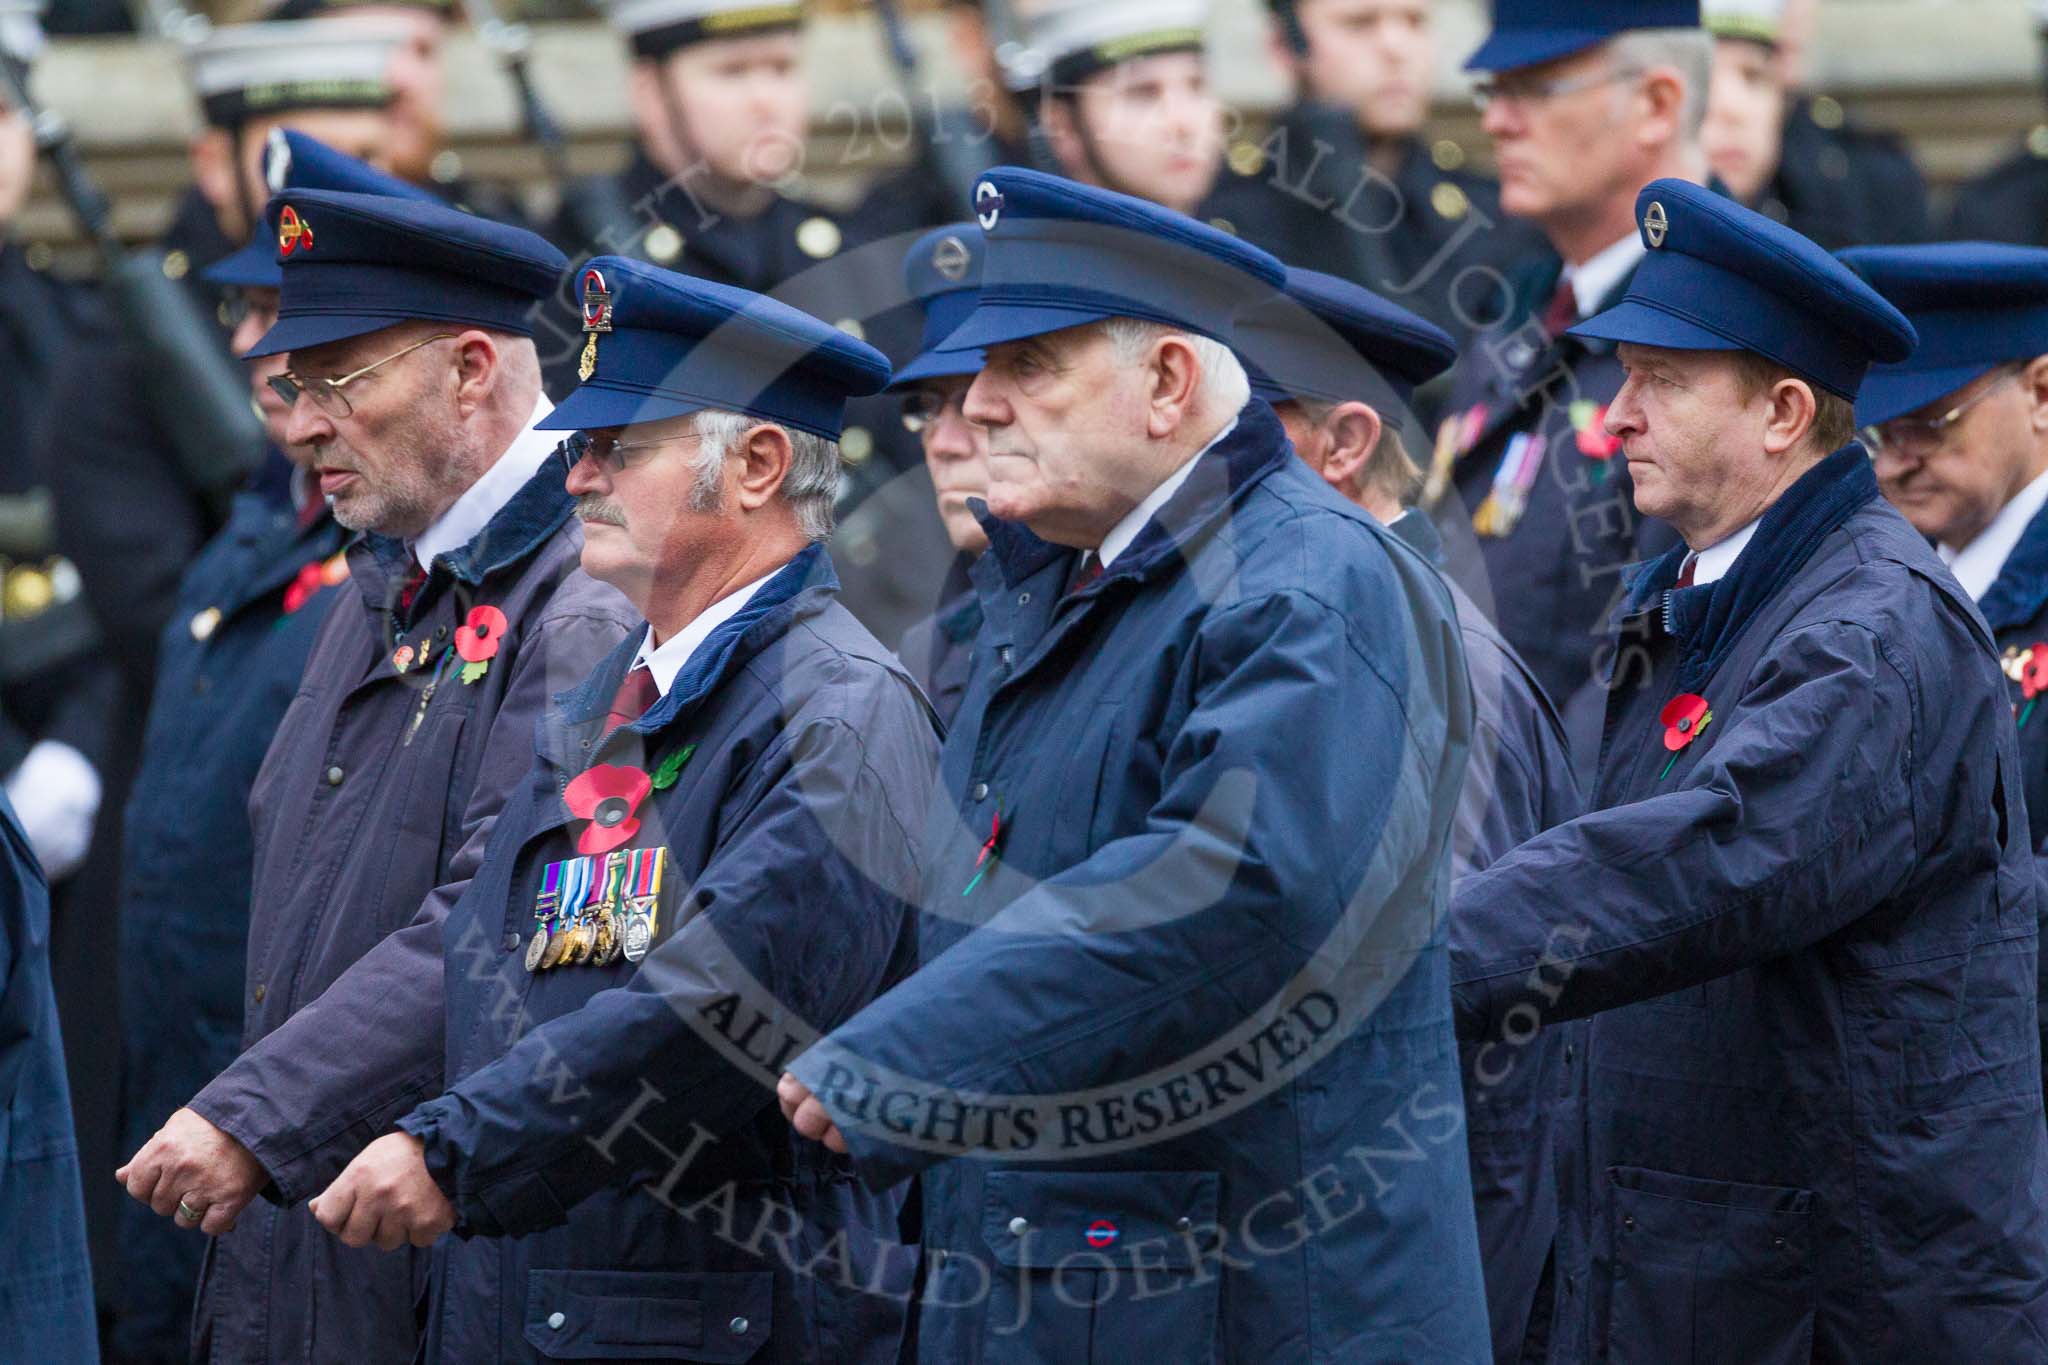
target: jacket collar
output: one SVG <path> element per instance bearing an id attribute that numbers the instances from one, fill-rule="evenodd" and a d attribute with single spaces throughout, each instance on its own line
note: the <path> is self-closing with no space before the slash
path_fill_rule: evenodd
<path id="1" fill-rule="evenodd" d="M 437 579 L 445 575 L 474 589 L 488 576 L 528 559 L 569 519 L 577 500 L 566 490 L 566 476 L 581 452 L 583 438 L 580 434 L 560 443 L 504 506 L 466 544 L 435 557 L 432 576 Z M 401 586 L 411 577 L 415 560 L 403 540 L 366 532 L 351 555 L 352 571 L 361 577 L 365 602 L 377 611 L 392 605 Z M 422 600 L 431 595 L 431 588 L 420 595 Z"/>
<path id="2" fill-rule="evenodd" d="M 2048 604 L 2048 507 L 2044 507 L 2027 525 L 1992 585 L 1978 605 L 1994 631 L 2010 629 L 2034 620 Z"/>
<path id="3" fill-rule="evenodd" d="M 665 694 L 638 719 L 619 728 L 618 734 L 648 735 L 662 730 L 693 710 L 766 645 L 786 633 L 795 622 L 824 610 L 840 591 L 836 571 L 822 544 L 809 544 L 761 586 L 743 609 L 717 627 L 690 657 Z M 537 750 L 558 767 L 573 767 L 596 753 L 596 739 L 626 673 L 635 660 L 644 632 L 633 632 L 617 646 L 585 681 L 556 695 L 553 716 L 538 729 Z M 579 747 L 586 738 L 594 742 L 591 751 Z"/>
<path id="4" fill-rule="evenodd" d="M 1695 690 L 1712 676 L 1752 618 L 1798 573 L 1827 537 L 1879 494 L 1871 463 L 1861 446 L 1853 443 L 1832 454 L 1801 476 L 1763 515 L 1754 536 L 1729 574 L 1709 585 L 1682 589 L 1674 586 L 1688 551 L 1682 544 L 1642 566 L 1633 581 L 1623 616 L 1633 617 L 1661 606 L 1664 632 L 1683 642 L 1683 656 L 1678 681 L 1683 690 Z"/>
<path id="5" fill-rule="evenodd" d="M 1441 568 L 1445 560 L 1442 538 L 1432 520 L 1418 509 L 1410 507 L 1386 526 L 1388 531 L 1420 554 L 1432 565 Z"/>

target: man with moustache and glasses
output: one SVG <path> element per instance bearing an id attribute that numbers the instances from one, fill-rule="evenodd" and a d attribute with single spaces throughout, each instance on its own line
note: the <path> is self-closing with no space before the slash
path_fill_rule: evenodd
<path id="1" fill-rule="evenodd" d="M 310 464 L 339 524 L 363 534 L 249 799 L 256 846 L 241 1057 L 173 1116 L 119 1173 L 133 1196 L 214 1238 L 195 1315 L 194 1356 L 214 1361 L 411 1361 L 418 1345 L 413 1313 L 424 1257 L 369 1254 L 335 1244 L 301 1205 L 394 1119 L 440 1088 L 440 1040 L 410 1006 L 439 994 L 441 921 L 526 765 L 534 718 L 546 699 L 624 638 L 632 613 L 615 592 L 575 572 L 582 539 L 564 483 L 567 455 L 537 424 L 549 413 L 528 328 L 534 303 L 554 288 L 563 257 L 538 237 L 436 205 L 334 190 L 293 190 L 272 199 L 267 215 L 282 268 L 278 321 L 249 355 L 289 354 L 289 369 L 272 383 L 292 403 L 284 440 L 313 448 Z M 321 992 L 380 943 L 390 970 L 350 992 Z"/>
<path id="2" fill-rule="evenodd" d="M 833 328 L 774 301 L 616 257 L 595 257 L 582 273 L 590 376 L 545 423 L 590 434 L 567 481 L 585 525 L 582 564 L 633 602 L 647 623 L 545 711 L 530 737 L 531 772 L 512 791 L 477 874 L 446 920 L 446 1092 L 406 1114 L 314 1201 L 318 1219 L 350 1246 L 434 1246 L 424 1360 L 450 1363 L 616 1358 L 894 1365 L 913 1261 L 895 1233 L 902 1194 L 854 1182 L 845 1158 L 793 1135 L 773 1102 L 781 1065 L 909 970 L 919 856 L 911 836 L 932 786 L 938 740 L 931 712 L 898 662 L 839 603 L 829 555 L 844 403 L 887 382 L 885 357 Z M 402 1003 L 424 1028 L 441 1020 L 440 997 L 426 989 Z"/>

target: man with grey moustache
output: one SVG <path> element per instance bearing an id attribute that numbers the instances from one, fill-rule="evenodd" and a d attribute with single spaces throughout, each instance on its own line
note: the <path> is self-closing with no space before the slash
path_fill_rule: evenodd
<path id="1" fill-rule="evenodd" d="M 242 1056 L 181 1110 L 117 1173 L 137 1199 L 213 1237 L 193 1322 L 195 1360 L 410 1362 L 418 1346 L 414 1310 L 426 1258 L 347 1248 L 324 1234 L 302 1204 L 407 1109 L 441 1090 L 440 1030 L 420 1025 L 420 1001 L 440 998 L 442 917 L 474 871 L 505 798 L 526 770 L 535 716 L 549 697 L 623 640 L 635 614 L 621 596 L 576 571 L 583 541 L 564 485 L 569 457 L 539 425 L 550 412 L 528 328 L 533 303 L 553 289 L 565 260 L 539 237 L 436 205 L 328 190 L 283 193 L 267 210 L 282 268 L 278 322 L 250 354 L 289 353 L 290 368 L 272 382 L 292 406 L 286 441 L 311 447 L 320 488 L 342 525 L 364 533 L 349 551 L 350 570 L 250 795 L 255 857 Z M 375 948 L 382 970 L 327 988 Z"/>

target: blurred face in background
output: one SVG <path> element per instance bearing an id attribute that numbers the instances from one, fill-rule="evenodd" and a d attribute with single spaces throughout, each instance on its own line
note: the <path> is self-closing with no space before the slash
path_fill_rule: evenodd
<path id="1" fill-rule="evenodd" d="M 445 142 L 444 108 L 446 95 L 445 47 L 446 21 L 438 12 L 415 6 L 363 6 L 347 13 L 384 27 L 400 29 L 404 36 L 392 56 L 388 77 L 394 96 L 390 110 L 389 171 L 410 181 L 425 184 L 431 180 L 432 164 Z"/>
<path id="2" fill-rule="evenodd" d="M 1171 52 L 1129 60 L 1088 76 L 1073 91 L 1053 93 L 1046 102 L 1046 129 L 1063 172 L 1078 180 L 1138 196 L 1181 212 L 1192 213 L 1213 187 L 1221 165 L 1223 118 L 1220 104 L 1208 87 L 1203 56 L 1192 52 Z"/>
<path id="3" fill-rule="evenodd" d="M 1717 40 L 1702 143 L 1711 166 L 1738 200 L 1752 204 L 1778 171 L 1786 111 L 1786 96 L 1776 51 L 1766 45 L 1746 39 L 1726 38 Z"/>
<path id="4" fill-rule="evenodd" d="M 270 441 L 297 464 L 306 465 L 313 451 L 310 446 L 291 447 L 284 439 L 291 410 L 269 386 L 269 379 L 286 371 L 288 356 L 279 354 L 245 361 L 250 377 L 253 400 L 263 420 Z M 237 305 L 240 311 L 230 341 L 232 354 L 243 356 L 271 329 L 277 318 L 279 295 L 276 289 L 245 287 L 238 290 Z"/>
<path id="5" fill-rule="evenodd" d="M 2000 367 L 1915 412 L 1881 426 L 1870 444 L 1876 476 L 1885 495 L 1920 533 L 1954 549 L 1966 548 L 2013 498 L 2048 467 L 2048 357 Z"/>
<path id="6" fill-rule="evenodd" d="M 792 31 L 701 41 L 675 51 L 658 62 L 642 61 L 634 64 L 632 93 L 636 122 L 656 163 L 673 176 L 702 164 L 711 175 L 732 185 L 772 185 L 801 169 L 808 112 L 807 91 L 800 66 L 800 35 Z"/>
<path id="7" fill-rule="evenodd" d="M 0 228 L 9 225 L 17 218 L 28 197 L 34 174 L 36 153 L 32 131 L 25 116 L 0 99 Z"/>
<path id="8" fill-rule="evenodd" d="M 965 418 L 962 404 L 974 378 L 973 374 L 935 378 L 920 383 L 905 402 L 906 422 L 919 438 L 933 487 L 938 511 L 950 543 L 956 551 L 977 556 L 988 547 L 985 531 L 966 503 L 969 498 L 988 498 L 988 432 Z"/>
<path id="9" fill-rule="evenodd" d="M 1305 58 L 1296 58 L 1290 49 L 1284 53 L 1307 97 L 1356 111 L 1361 130 L 1371 137 L 1408 137 L 1421 130 L 1430 108 L 1435 52 L 1428 0 L 1299 0 L 1295 12 L 1308 48 Z"/>

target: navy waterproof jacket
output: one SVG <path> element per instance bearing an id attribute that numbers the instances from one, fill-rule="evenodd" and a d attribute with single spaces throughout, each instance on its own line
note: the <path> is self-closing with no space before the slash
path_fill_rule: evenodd
<path id="1" fill-rule="evenodd" d="M 821 546 L 801 552 L 698 647 L 665 696 L 637 721 L 605 735 L 608 708 L 634 658 L 637 635 L 560 699 L 536 727 L 533 770 L 512 793 L 479 873 L 447 919 L 446 1028 L 448 1091 L 404 1117 L 461 1220 L 434 1250 L 425 1358 L 450 1363 L 606 1359 L 894 1365 L 902 1335 L 915 1257 L 896 1238 L 901 1195 L 862 1186 L 845 1159 L 793 1134 L 773 1092 L 787 1059 L 909 970 L 914 961 L 915 827 L 933 788 L 938 740 L 930 710 L 903 669 L 836 600 L 837 578 Z M 647 957 L 526 969 L 546 867 L 574 857 L 591 827 L 564 799 L 586 770 L 619 778 L 627 770 L 674 779 L 644 788 L 617 850 L 667 850 L 659 911 Z"/>
<path id="2" fill-rule="evenodd" d="M 862 1176 L 883 1187 L 922 1172 L 926 1257 L 918 1358 L 936 1365 L 1018 1362 L 1489 1360 L 1442 926 L 1453 828 L 1473 719 L 1451 600 L 1429 563 L 1338 496 L 1294 455 L 1271 408 L 1254 399 L 1104 576 L 1072 592 L 1076 554 L 1001 522 L 975 571 L 985 621 L 930 822 L 920 970 L 794 1064 L 846 1134 Z"/>
<path id="3" fill-rule="evenodd" d="M 2048 1358 L 2048 1129 L 2043 1122 L 2037 1011 L 2036 879 L 2013 719 L 1987 627 L 1927 545 L 1878 494 L 1867 456 L 1853 445 L 1818 463 L 1773 504 L 1729 574 L 1710 585 L 1676 589 L 1681 551 L 1647 564 L 1626 607 L 1647 648 L 1644 668 L 1613 679 L 1599 780 L 1588 814 L 1539 836 L 1459 886 L 1454 909 L 1461 1036 L 1591 1014 L 1587 1189 L 1576 1210 L 1587 1244 L 1570 1273 L 1582 1301 L 1559 1320 L 1558 1358 L 1713 1362 L 2028 1360 Z"/>

